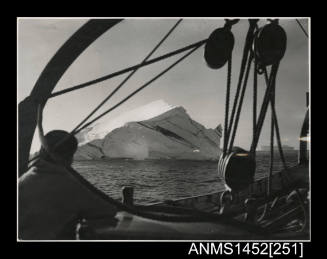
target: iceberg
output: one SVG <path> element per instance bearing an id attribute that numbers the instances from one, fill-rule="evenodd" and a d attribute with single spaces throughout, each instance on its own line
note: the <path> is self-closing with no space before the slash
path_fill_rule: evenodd
<path id="1" fill-rule="evenodd" d="M 88 142 L 80 145 L 75 155 L 75 160 L 103 159 L 104 158 L 126 158 L 139 160 L 148 159 L 178 159 L 201 160 L 218 160 L 220 154 L 221 125 L 219 125 L 214 129 L 208 129 L 191 118 L 183 107 L 176 107 L 166 106 L 164 112 L 151 118 L 144 120 L 128 122 L 121 126 L 110 131 L 105 129 L 106 127 L 99 125 L 93 128 L 88 128 L 83 131 L 77 136 L 80 141 Z"/>

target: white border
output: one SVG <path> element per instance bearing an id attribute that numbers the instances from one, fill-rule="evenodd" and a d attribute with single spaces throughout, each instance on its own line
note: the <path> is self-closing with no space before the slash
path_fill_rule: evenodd
<path id="1" fill-rule="evenodd" d="M 140 19 L 170 19 L 202 19 L 200 20 L 213 19 L 219 20 L 226 19 L 257 19 L 278 19 L 282 20 L 289 19 L 308 19 L 308 64 L 309 74 L 308 78 L 309 92 L 309 108 L 311 105 L 311 17 L 17 17 L 17 41 L 16 45 L 17 49 L 17 56 L 16 60 L 17 64 L 17 76 L 16 80 L 17 84 L 17 107 L 18 105 L 18 72 L 19 68 L 18 63 L 18 55 L 19 57 L 18 48 L 19 39 L 18 28 L 18 21 L 21 19 L 26 19 L 30 20 L 37 19 L 84 19 Z M 19 176 L 18 171 L 18 164 L 19 160 L 17 159 L 17 163 L 16 168 L 17 171 L 16 176 L 17 180 L 16 187 L 16 210 L 17 208 L 16 217 L 17 226 L 16 237 L 16 242 L 32 242 L 93 242 L 152 242 L 198 242 L 249 242 L 247 243 L 255 242 L 281 242 L 277 240 L 19 240 L 18 237 L 18 181 Z M 304 242 L 306 243 L 311 242 L 312 229 L 311 228 L 312 211 L 311 207 L 312 203 L 311 199 L 312 195 L 311 182 L 311 109 L 309 109 L 309 134 L 310 138 L 309 145 L 309 191 L 310 195 L 309 197 L 310 201 L 309 208 L 309 236 L 310 236 L 309 240 L 282 240 L 282 242 Z M 18 117 L 19 113 L 17 108 L 17 158 L 19 154 L 18 151 L 19 146 L 18 141 Z"/>

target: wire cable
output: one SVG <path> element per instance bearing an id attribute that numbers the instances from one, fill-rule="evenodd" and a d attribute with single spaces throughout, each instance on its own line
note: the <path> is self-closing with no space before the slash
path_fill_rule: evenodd
<path id="1" fill-rule="evenodd" d="M 140 91 L 142 90 L 171 69 L 187 57 L 200 47 L 204 42 L 202 44 L 195 47 L 189 52 L 185 55 L 180 58 L 175 62 L 156 76 L 152 79 L 140 87 L 122 100 L 118 103 L 112 107 L 95 118 L 89 122 L 84 125 L 73 133 L 74 134 L 76 135 L 78 133 L 82 130 L 102 117 L 115 109 L 125 102 Z"/>
<path id="2" fill-rule="evenodd" d="M 73 132 L 75 131 L 82 125 L 96 112 L 116 93 L 132 76 L 136 73 L 139 68 L 137 68 L 131 72 L 112 92 L 88 115 L 71 131 Z M 144 59 L 141 63 L 142 64 L 144 64 L 152 55 L 162 44 L 175 29 L 179 24 L 182 20 L 181 18 L 180 20 L 178 20 L 168 32 L 159 42 L 150 52 Z"/>
<path id="3" fill-rule="evenodd" d="M 302 30 L 306 37 L 308 38 L 308 35 L 301 23 L 300 23 L 298 19 L 296 19 L 296 23 L 297 22 L 299 26 Z"/>
<path id="4" fill-rule="evenodd" d="M 238 106 L 234 123 L 232 133 L 230 140 L 228 152 L 231 152 L 233 147 L 234 142 L 237 129 L 240 116 L 241 112 L 246 88 L 249 74 L 249 70 L 250 71 L 253 58 L 253 56 L 252 51 L 248 60 L 248 63 L 245 75 L 242 89 L 240 97 Z"/>
<path id="5" fill-rule="evenodd" d="M 187 46 L 168 53 L 153 59 L 147 61 L 142 64 L 138 64 L 118 71 L 99 78 L 80 84 L 63 90 L 52 93 L 48 98 L 50 98 L 64 94 L 70 92 L 87 87 L 88 86 L 93 85 L 95 84 L 109 79 L 123 74 L 145 66 L 149 65 L 176 55 L 178 54 L 202 45 L 207 42 L 207 39 L 205 39 L 192 44 L 191 44 Z"/>
<path id="6" fill-rule="evenodd" d="M 256 29 L 258 19 L 249 19 L 250 26 L 249 27 L 246 37 L 241 64 L 240 72 L 236 91 L 234 98 L 234 101 L 230 118 L 230 121 L 228 127 L 227 137 L 227 141 L 229 141 L 230 135 L 232 131 L 233 123 L 237 105 L 239 96 L 241 90 L 242 82 L 244 75 L 248 58 L 252 43 L 254 30 Z"/>
<path id="7" fill-rule="evenodd" d="M 231 56 L 228 60 L 227 73 L 227 79 L 226 94 L 225 113 L 224 131 L 224 135 L 223 152 L 223 156 L 225 156 L 227 151 L 227 141 L 228 143 L 227 134 L 228 130 L 229 106 L 230 97 L 231 79 L 232 62 L 232 58 Z"/>

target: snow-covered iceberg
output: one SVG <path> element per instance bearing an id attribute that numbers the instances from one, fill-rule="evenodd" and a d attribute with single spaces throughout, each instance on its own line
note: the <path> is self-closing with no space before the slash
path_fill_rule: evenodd
<path id="1" fill-rule="evenodd" d="M 215 129 L 207 129 L 202 125 L 191 119 L 183 107 L 172 107 L 161 114 L 150 119 L 130 122 L 109 132 L 105 132 L 105 127 L 98 126 L 94 128 L 87 129 L 77 136 L 80 141 L 90 141 L 83 145 L 79 146 L 75 156 L 75 160 L 82 160 L 108 158 L 153 159 L 183 159 L 206 160 L 214 160 L 218 159 L 220 152 L 221 124 Z M 97 133 L 101 127 L 101 134 Z"/>

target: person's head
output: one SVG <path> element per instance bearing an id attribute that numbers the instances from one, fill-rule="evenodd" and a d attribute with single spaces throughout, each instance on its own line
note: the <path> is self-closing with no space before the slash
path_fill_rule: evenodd
<path id="1" fill-rule="evenodd" d="M 73 160 L 74 153 L 76 152 L 78 145 L 77 139 L 72 135 L 65 131 L 61 130 L 55 130 L 51 131 L 45 135 L 45 139 L 52 153 L 58 157 L 62 160 L 63 160 L 66 165 L 71 165 Z M 39 153 L 40 157 L 48 161 L 53 161 L 49 153 L 45 150 L 43 146 L 42 146 Z"/>

